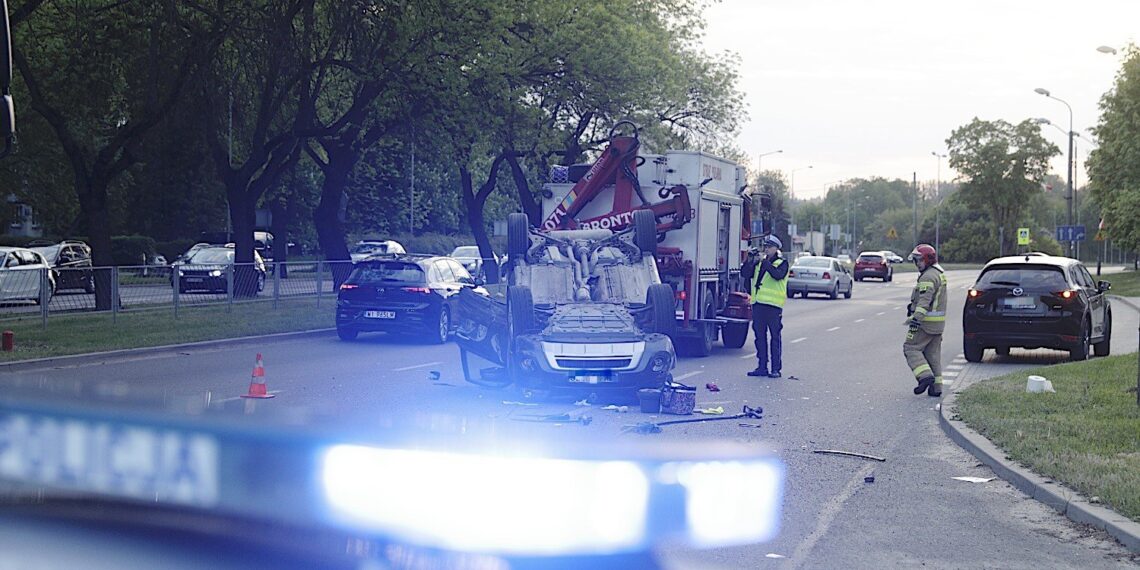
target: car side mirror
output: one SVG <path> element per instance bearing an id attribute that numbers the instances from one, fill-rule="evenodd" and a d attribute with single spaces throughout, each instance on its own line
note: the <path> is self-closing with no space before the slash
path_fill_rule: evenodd
<path id="1" fill-rule="evenodd" d="M 474 278 L 471 282 L 474 286 L 479 287 L 486 285 L 486 283 L 483 279 L 479 278 Z"/>
<path id="2" fill-rule="evenodd" d="M 1108 292 L 1111 288 L 1111 283 L 1107 281 L 1097 281 L 1097 287 L 1098 291 L 1103 292 Z"/>

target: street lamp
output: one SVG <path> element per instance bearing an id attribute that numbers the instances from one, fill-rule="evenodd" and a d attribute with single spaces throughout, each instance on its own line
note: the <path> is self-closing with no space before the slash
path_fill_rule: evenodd
<path id="1" fill-rule="evenodd" d="M 1096 48 L 1098 52 L 1107 54 L 1116 55 L 1118 50 L 1109 46 L 1102 45 Z"/>
<path id="2" fill-rule="evenodd" d="M 1070 119 L 1068 134 L 1067 182 L 1067 189 L 1066 198 L 1068 206 L 1068 216 L 1067 225 L 1071 226 L 1073 223 L 1073 186 L 1072 182 L 1073 170 L 1073 145 L 1074 141 L 1073 120 L 1073 114 L 1071 106 L 1065 101 L 1052 95 L 1049 91 L 1043 88 L 1036 88 L 1035 92 L 1046 97 L 1063 103 L 1069 111 Z M 1074 242 L 1069 240 L 1069 256 L 1073 255 Z"/>
<path id="3" fill-rule="evenodd" d="M 789 194 L 791 198 L 795 198 L 794 188 L 795 172 L 800 170 L 813 169 L 813 165 L 808 166 L 790 170 L 790 181 Z"/>
<path id="4" fill-rule="evenodd" d="M 946 158 L 948 154 L 941 154 L 936 151 L 932 151 L 931 154 L 936 157 L 937 161 L 936 180 L 936 185 L 935 196 L 938 200 L 935 207 L 936 213 L 936 229 L 935 250 L 940 252 L 940 209 L 942 198 L 941 200 L 940 183 L 940 171 L 941 159 Z"/>
<path id="5" fill-rule="evenodd" d="M 777 150 L 763 153 L 759 154 L 757 158 L 758 173 L 762 172 L 761 165 L 761 159 L 765 156 L 782 153 L 784 151 L 782 150 Z"/>

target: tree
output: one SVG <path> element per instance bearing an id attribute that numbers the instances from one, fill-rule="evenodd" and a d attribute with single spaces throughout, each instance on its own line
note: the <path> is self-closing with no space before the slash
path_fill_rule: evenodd
<path id="1" fill-rule="evenodd" d="M 121 2 L 110 0 L 86 0 L 64 3 L 29 0 L 13 11 L 13 60 L 28 93 L 28 105 L 50 126 L 72 171 L 74 189 L 93 250 L 93 263 L 97 266 L 113 266 L 111 247 L 112 224 L 110 192 L 113 184 L 138 161 L 137 151 L 151 131 L 175 108 L 205 62 L 209 60 L 222 35 L 221 29 L 203 21 L 194 9 L 177 2 Z M 109 273 L 96 272 L 96 308 L 104 311 L 112 306 Z"/>
<path id="2" fill-rule="evenodd" d="M 989 212 L 992 223 L 989 236 L 996 236 L 998 228 L 1004 228 L 1004 236 L 1008 246 L 1013 244 L 1016 237 L 1015 226 L 1031 197 L 1042 192 L 1043 182 L 1048 170 L 1048 160 L 1060 151 L 1040 135 L 1040 126 L 1027 119 L 1016 126 L 1004 121 L 985 121 L 975 118 L 972 122 L 953 131 L 947 142 L 950 156 L 948 164 L 960 174 L 960 195 L 968 207 Z"/>
<path id="3" fill-rule="evenodd" d="M 1127 57 L 1118 73 L 1114 87 L 1102 97 L 1100 104 L 1101 114 L 1098 124 L 1093 130 L 1100 144 L 1090 155 L 1088 163 L 1091 191 L 1096 201 L 1101 204 L 1108 235 L 1116 244 L 1134 251 L 1140 248 L 1140 197 L 1140 104 L 1140 49 L 1133 44 L 1126 49 Z"/>

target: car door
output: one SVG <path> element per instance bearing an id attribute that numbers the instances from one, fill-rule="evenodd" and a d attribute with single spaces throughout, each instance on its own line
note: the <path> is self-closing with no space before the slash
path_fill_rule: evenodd
<path id="1" fill-rule="evenodd" d="M 18 261 L 18 265 L 14 267 L 17 277 L 15 289 L 19 293 L 13 298 L 34 300 L 40 298 L 40 282 L 42 277 L 41 272 L 46 266 L 34 252 L 18 250 L 13 252 Z"/>
<path id="2" fill-rule="evenodd" d="M 1083 265 L 1078 265 L 1073 267 L 1074 272 L 1080 285 L 1086 292 L 1089 302 L 1089 309 L 1092 326 L 1092 337 L 1099 337 L 1103 335 L 1105 326 L 1107 302 L 1107 294 L 1099 290 L 1095 281 Z"/>
<path id="3" fill-rule="evenodd" d="M 850 275 L 842 264 L 837 261 L 832 261 L 832 270 L 837 276 L 838 285 L 841 292 L 849 291 L 852 287 Z"/>

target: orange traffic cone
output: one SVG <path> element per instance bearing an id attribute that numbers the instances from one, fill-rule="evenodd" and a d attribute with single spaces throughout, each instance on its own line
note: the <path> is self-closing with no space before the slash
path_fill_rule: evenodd
<path id="1" fill-rule="evenodd" d="M 240 395 L 244 398 L 255 398 L 262 399 L 273 398 L 276 394 L 268 394 L 267 387 L 264 378 L 265 374 L 262 356 L 262 353 L 257 353 L 255 366 L 251 376 L 251 382 L 249 386 L 247 394 Z"/>

